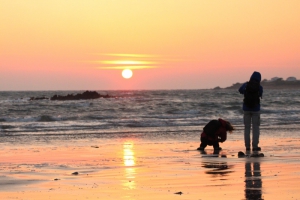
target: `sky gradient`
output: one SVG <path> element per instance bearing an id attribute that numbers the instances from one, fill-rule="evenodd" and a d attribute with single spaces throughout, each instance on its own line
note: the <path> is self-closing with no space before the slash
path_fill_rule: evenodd
<path id="1" fill-rule="evenodd" d="M 129 0 L 53 0 L 49 1 L 31 0 L 0 0 L 0 90 L 96 90 L 151 89 L 201 89 L 230 86 L 234 83 L 247 81 L 254 70 L 261 72 L 263 79 L 270 79 L 275 76 L 285 78 L 292 76 L 300 80 L 300 0 L 257 0 L 251 1 L 231 0 L 227 1 L 217 0 L 145 0 L 141 1 Z M 121 74 L 124 68 L 132 69 L 133 77 L 129 79 L 124 79 Z"/>

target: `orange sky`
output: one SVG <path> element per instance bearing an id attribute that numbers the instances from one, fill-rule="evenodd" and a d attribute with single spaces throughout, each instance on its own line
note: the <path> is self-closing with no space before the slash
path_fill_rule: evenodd
<path id="1" fill-rule="evenodd" d="M 237 82 L 243 82 L 248 80 L 253 71 L 261 71 L 263 79 L 269 79 L 276 76 L 284 78 L 293 76 L 300 80 L 300 0 L 258 0 L 250 1 L 232 0 L 228 1 L 218 0 L 145 0 L 141 1 L 121 0 L 85 0 L 53 0 L 49 1 L 31 0 L 0 0 L 0 90 L 100 90 L 123 89 L 195 89 L 212 88 L 218 86 L 225 87 Z M 122 78 L 121 73 L 122 69 L 128 67 L 133 70 L 133 76 L 130 80 Z"/>

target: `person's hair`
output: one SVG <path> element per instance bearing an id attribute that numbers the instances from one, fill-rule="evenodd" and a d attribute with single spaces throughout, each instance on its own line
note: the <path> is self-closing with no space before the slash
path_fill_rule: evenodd
<path id="1" fill-rule="evenodd" d="M 235 129 L 231 123 L 227 121 L 226 124 L 226 130 L 230 132 L 228 133 L 232 133 L 233 129 L 234 131 Z"/>

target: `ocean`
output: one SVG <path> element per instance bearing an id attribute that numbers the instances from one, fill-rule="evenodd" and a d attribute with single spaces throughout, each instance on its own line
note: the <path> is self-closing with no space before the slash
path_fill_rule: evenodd
<path id="1" fill-rule="evenodd" d="M 61 95 L 81 93 L 85 91 L 0 91 L 0 143 L 15 144 L 46 143 L 61 141 L 92 140 L 96 138 L 108 138 L 139 137 L 151 140 L 199 140 L 199 135 L 203 127 L 209 120 L 222 118 L 231 122 L 236 128 L 236 134 L 232 134 L 233 139 L 241 139 L 243 134 L 243 117 L 242 104 L 243 96 L 235 90 L 225 89 L 221 90 L 144 90 L 122 91 L 97 91 L 98 93 L 111 95 L 117 98 L 103 98 L 91 100 L 62 101 L 40 100 L 29 101 L 31 97 L 50 97 L 56 94 Z M 300 125 L 300 90 L 274 90 L 265 90 L 261 102 L 261 135 L 268 137 L 298 137 Z"/>

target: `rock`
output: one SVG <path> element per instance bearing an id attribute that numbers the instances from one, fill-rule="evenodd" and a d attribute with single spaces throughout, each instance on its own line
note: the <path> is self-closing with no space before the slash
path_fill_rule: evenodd
<path id="1" fill-rule="evenodd" d="M 183 193 L 181 191 L 179 192 L 173 193 L 175 194 L 182 195 Z"/>
<path id="2" fill-rule="evenodd" d="M 289 77 L 285 80 L 288 81 L 296 81 L 298 80 L 294 77 Z"/>
<path id="3" fill-rule="evenodd" d="M 238 155 L 239 159 L 241 157 L 245 157 L 246 156 L 244 152 L 240 151 L 239 150 Z"/>
<path id="4" fill-rule="evenodd" d="M 44 97 L 32 97 L 28 100 L 32 101 L 33 100 L 43 100 L 48 99 L 50 98 Z"/>
<path id="5" fill-rule="evenodd" d="M 84 100 L 89 99 L 106 98 L 116 98 L 113 96 L 111 96 L 107 94 L 106 95 L 102 95 L 98 93 L 95 91 L 84 91 L 86 92 L 75 94 L 68 94 L 64 96 L 60 95 L 53 95 L 50 99 L 51 100 L 58 100 L 62 101 L 69 100 Z M 46 97 L 31 97 L 30 100 L 39 100 L 48 99 L 50 98 Z"/>
<path id="6" fill-rule="evenodd" d="M 95 91 L 85 91 L 84 93 L 80 94 L 80 93 L 75 95 L 71 94 L 69 94 L 65 96 L 55 95 L 50 98 L 50 100 L 75 100 L 92 99 L 96 99 L 101 97 L 105 98 L 109 98 L 109 96 L 107 95 L 101 95 Z"/>
<path id="7" fill-rule="evenodd" d="M 238 156 L 239 158 L 248 157 L 264 157 L 264 154 L 262 153 L 255 153 L 248 155 L 247 156 L 244 152 L 240 151 L 238 152 Z"/>
<path id="8" fill-rule="evenodd" d="M 78 175 L 80 173 L 76 172 L 73 172 L 72 175 Z"/>
<path id="9" fill-rule="evenodd" d="M 222 88 L 218 86 L 214 88 L 212 89 L 214 90 L 220 90 Z"/>
<path id="10" fill-rule="evenodd" d="M 300 80 L 298 80 L 294 77 L 289 77 L 288 80 L 284 80 L 281 78 L 275 77 L 270 80 L 267 80 L 265 79 L 260 83 L 263 88 L 266 89 L 299 89 L 300 87 Z M 231 86 L 223 89 L 239 89 L 242 85 L 244 83 L 236 83 Z"/>
<path id="11" fill-rule="evenodd" d="M 250 157 L 264 157 L 264 154 L 262 153 L 258 153 L 260 154 L 251 154 Z"/>

